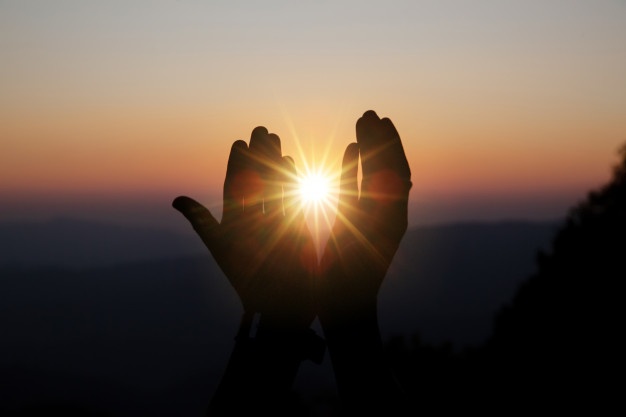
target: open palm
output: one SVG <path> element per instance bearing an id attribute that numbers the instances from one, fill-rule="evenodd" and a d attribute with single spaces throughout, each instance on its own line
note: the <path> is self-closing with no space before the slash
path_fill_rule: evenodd
<path id="1" fill-rule="evenodd" d="M 275 324 L 294 328 L 308 326 L 315 316 L 313 304 L 313 280 L 318 266 L 313 240 L 295 198 L 296 174 L 293 159 L 282 156 L 279 136 L 269 133 L 263 126 L 253 129 L 249 146 L 243 141 L 236 141 L 231 148 L 224 187 L 223 220 L 219 223 L 205 207 L 189 197 L 178 197 L 173 204 L 190 222 L 213 256 L 239 295 L 245 311 L 249 313 L 262 313 L 263 319 Z"/>
<path id="2" fill-rule="evenodd" d="M 380 119 L 374 111 L 367 111 L 356 123 L 357 143 L 350 144 L 345 151 L 342 169 L 338 213 L 327 245 L 322 258 L 320 288 L 320 318 L 327 322 L 351 318 L 365 310 L 375 309 L 377 295 L 391 261 L 407 228 L 407 208 L 411 174 L 398 132 L 388 118 Z M 363 171 L 360 193 L 357 180 L 359 155 Z"/>

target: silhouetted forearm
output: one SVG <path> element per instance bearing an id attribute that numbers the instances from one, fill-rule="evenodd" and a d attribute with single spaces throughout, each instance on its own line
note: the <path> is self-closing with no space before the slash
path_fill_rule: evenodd
<path id="1" fill-rule="evenodd" d="M 208 411 L 208 415 L 245 415 L 253 413 L 270 413 L 270 415 L 291 415 L 292 397 L 292 387 L 300 364 L 303 359 L 302 350 L 298 344 L 304 329 L 285 328 L 261 322 L 254 338 L 247 338 L 248 328 L 240 331 L 226 369 L 219 386 L 212 399 Z"/>
<path id="2" fill-rule="evenodd" d="M 265 343 L 258 341 L 244 342 L 237 342 L 233 350 L 228 364 L 219 386 L 210 403 L 208 415 L 245 415 L 252 412 L 268 412 L 272 414 L 283 414 L 287 406 L 292 385 L 301 361 L 281 347 L 279 342 L 274 341 Z"/>
<path id="3" fill-rule="evenodd" d="M 404 394 L 392 373 L 386 366 L 382 344 L 375 305 L 356 313 L 338 314 L 333 317 L 326 317 L 321 320 L 338 387 L 340 398 L 348 414 L 361 415 L 373 413 L 377 415 L 396 415 L 406 407 Z"/>

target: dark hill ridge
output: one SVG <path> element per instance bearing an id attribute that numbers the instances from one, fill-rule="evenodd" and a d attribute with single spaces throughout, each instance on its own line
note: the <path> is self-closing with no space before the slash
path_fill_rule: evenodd
<path id="1" fill-rule="evenodd" d="M 26 222 L 0 223 L 0 265 L 7 264 L 29 266 L 41 265 L 80 268 L 176 258 L 205 252 L 203 245 L 193 234 L 183 235 L 168 231 L 155 229 L 125 226 L 91 221 L 60 218 L 42 222 Z"/>
<path id="2" fill-rule="evenodd" d="M 379 312 L 382 330 L 388 335 L 407 332 L 414 328 L 427 341 L 435 343 L 449 341 L 458 346 L 482 343 L 488 336 L 491 329 L 493 314 L 513 296 L 518 286 L 534 272 L 536 254 L 539 249 L 548 245 L 559 223 L 555 222 L 534 222 L 508 221 L 493 223 L 464 223 L 414 228 L 408 231 L 402 242 L 383 285 L 379 298 Z"/>
<path id="3" fill-rule="evenodd" d="M 170 415 L 176 411 L 199 416 L 227 361 L 241 309 L 233 289 L 191 230 L 188 236 L 179 236 L 173 233 L 64 220 L 24 227 L 0 225 L 2 247 L 0 253 L 0 327 L 3 332 L 0 354 L 0 386 L 11 386 L 9 398 L 0 398 L 5 407 L 30 397 L 32 382 L 13 378 L 23 370 L 26 375 L 37 375 L 40 391 L 55 385 L 53 392 L 70 392 L 81 379 L 96 381 L 95 386 L 119 383 L 120 391 L 106 390 L 114 398 L 98 397 L 94 400 L 115 415 Z M 494 312 L 511 298 L 518 285 L 534 271 L 534 256 L 539 248 L 548 244 L 557 223 L 504 222 L 500 223 L 474 223 L 412 228 L 407 232 L 381 291 L 378 308 L 384 336 L 419 333 L 424 341 L 434 343 L 449 340 L 457 346 L 484 341 L 489 334 Z M 332 393 L 333 384 L 327 358 L 322 369 L 304 366 L 298 383 L 304 393 L 312 394 L 311 385 Z M 3 251 L 10 245 L 9 235 L 19 243 L 12 246 L 13 263 Z M 80 268 L 70 268 L 76 258 Z M 59 374 L 77 376 L 58 379 Z M 182 257 L 186 252 L 201 255 Z M 16 265 L 15 258 L 25 260 Z"/>
<path id="4" fill-rule="evenodd" d="M 0 328 L 3 332 L 0 347 L 0 415 L 3 408 L 14 409 L 22 402 L 55 400 L 75 404 L 75 392 L 83 379 L 91 381 L 94 389 L 84 399 L 97 409 L 110 411 L 112 415 L 201 415 L 228 359 L 241 310 L 240 304 L 225 278 L 208 257 L 193 258 L 74 271 L 61 268 L 0 268 Z M 159 395 L 174 390 L 176 395 Z"/>
<path id="5" fill-rule="evenodd" d="M 379 298 L 381 326 L 387 336 L 397 333 L 418 332 L 427 340 L 438 343 L 448 340 L 458 345 L 482 343 L 489 334 L 492 316 L 501 305 L 510 300 L 519 284 L 534 272 L 536 251 L 547 245 L 557 226 L 557 222 L 536 222 L 508 221 L 493 223 L 472 222 L 435 226 L 413 227 L 407 231 L 385 281 Z M 63 294 L 59 291 L 74 291 L 73 286 L 89 289 L 108 279 L 110 288 L 117 286 L 115 297 L 125 297 L 129 290 L 145 285 L 146 295 L 167 298 L 168 294 L 177 293 L 175 277 L 185 273 L 186 261 L 175 259 L 186 257 L 192 263 L 201 260 L 210 264 L 225 286 L 229 285 L 191 228 L 186 236 L 172 232 L 140 228 L 130 228 L 93 222 L 59 219 L 41 223 L 0 224 L 0 266 L 4 264 L 2 285 L 11 285 L 9 277 L 19 275 L 28 276 L 30 271 L 40 278 L 49 275 L 51 280 L 66 282 L 67 269 L 83 271 L 83 282 L 69 280 L 65 286 L 53 285 L 47 295 L 52 301 Z M 159 278 L 175 287 L 154 287 Z M 200 270 L 192 270 L 193 279 L 202 280 Z M 12 304 L 19 303 L 23 294 L 16 294 Z"/>

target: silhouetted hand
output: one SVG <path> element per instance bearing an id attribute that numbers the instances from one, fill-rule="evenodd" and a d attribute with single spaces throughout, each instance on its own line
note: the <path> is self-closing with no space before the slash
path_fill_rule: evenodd
<path id="1" fill-rule="evenodd" d="M 319 314 L 336 378 L 338 390 L 347 415 L 398 415 L 406 413 L 407 401 L 394 376 L 386 365 L 377 317 L 377 295 L 391 261 L 407 228 L 407 212 L 409 191 L 411 187 L 409 166 L 397 131 L 389 118 L 380 119 L 374 111 L 367 111 L 356 123 L 357 143 L 349 144 L 344 155 L 340 188 L 338 214 L 322 258 L 318 290 Z M 363 171 L 360 194 L 357 181 L 359 155 Z"/>
<path id="2" fill-rule="evenodd" d="M 172 205 L 188 219 L 238 293 L 244 308 L 244 313 L 233 351 L 219 386 L 210 403 L 208 413 L 215 416 L 246 415 L 259 412 L 274 415 L 290 415 L 289 393 L 301 361 L 308 358 L 320 361 L 323 354 L 323 342 L 308 329 L 315 315 L 313 285 L 318 266 L 314 243 L 296 197 L 296 172 L 293 159 L 282 156 L 280 138 L 263 127 L 257 127 L 252 132 L 249 146 L 243 141 L 236 141 L 231 148 L 224 186 L 222 222 L 218 222 L 205 207 L 188 197 L 177 197 Z M 258 329 L 254 338 L 249 337 L 253 313 L 260 313 Z"/>
<path id="3" fill-rule="evenodd" d="M 280 138 L 263 127 L 257 127 L 252 132 L 249 146 L 243 141 L 234 141 L 229 158 L 224 186 L 222 222 L 218 222 L 205 207 L 189 197 L 177 197 L 173 204 L 190 222 L 236 290 L 247 313 L 261 313 L 261 325 L 267 324 L 278 329 L 308 328 L 315 315 L 312 290 L 314 276 L 317 266 L 315 247 L 301 210 L 295 200 L 296 174 L 293 160 L 289 156 L 282 157 Z"/>
<path id="4" fill-rule="evenodd" d="M 345 152 L 342 167 L 338 213 L 322 259 L 322 272 L 320 284 L 320 318 L 326 322 L 348 319 L 376 307 L 376 298 L 383 279 L 407 227 L 407 211 L 409 191 L 412 184 L 410 180 L 411 174 L 399 135 L 389 118 L 380 119 L 374 111 L 367 111 L 356 123 L 357 143 L 350 143 Z M 359 154 L 363 171 L 360 195 L 357 180 Z"/>

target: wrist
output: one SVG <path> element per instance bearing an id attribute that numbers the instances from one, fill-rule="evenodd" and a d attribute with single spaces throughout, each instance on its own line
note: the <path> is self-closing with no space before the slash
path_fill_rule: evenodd
<path id="1" fill-rule="evenodd" d="M 368 328 L 373 327 L 378 329 L 377 305 L 376 295 L 369 297 L 363 297 L 359 299 L 350 296 L 342 297 L 326 297 L 319 310 L 319 318 L 324 330 L 337 328 L 340 329 L 349 329 L 354 327 L 363 328 Z"/>
<path id="2" fill-rule="evenodd" d="M 307 326 L 300 325 L 296 326 L 289 326 L 279 325 L 274 321 L 259 313 L 254 314 L 246 312 L 243 316 L 238 333 L 235 338 L 237 345 L 242 347 L 266 358 L 277 357 L 282 361 L 296 363 L 309 359 L 318 364 L 322 361 L 326 347 L 325 340 Z"/>
<path id="3" fill-rule="evenodd" d="M 336 348 L 337 345 L 344 346 L 354 346 L 365 345 L 369 347 L 375 346 L 379 346 L 381 342 L 376 304 L 374 303 L 366 307 L 362 306 L 358 309 L 339 310 L 327 311 L 328 314 L 320 315 L 320 322 L 330 349 Z"/>

